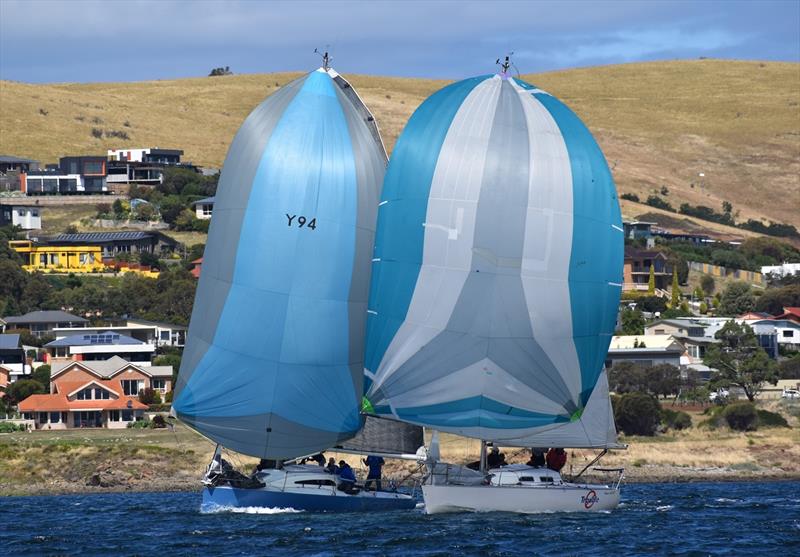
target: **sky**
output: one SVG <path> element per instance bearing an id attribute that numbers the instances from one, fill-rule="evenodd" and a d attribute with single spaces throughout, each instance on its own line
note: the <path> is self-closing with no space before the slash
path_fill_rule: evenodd
<path id="1" fill-rule="evenodd" d="M 329 46 L 334 66 L 340 73 L 449 78 L 458 78 L 492 72 L 496 58 L 514 51 L 513 60 L 520 74 L 587 66 L 670 59 L 695 59 L 700 57 L 800 62 L 800 0 L 762 1 L 497 1 L 359 1 L 159 0 L 0 0 L 0 79 L 28 82 L 61 82 L 132 81 L 204 76 L 214 67 L 229 66 L 235 74 L 311 70 L 321 65 L 313 49 Z"/>

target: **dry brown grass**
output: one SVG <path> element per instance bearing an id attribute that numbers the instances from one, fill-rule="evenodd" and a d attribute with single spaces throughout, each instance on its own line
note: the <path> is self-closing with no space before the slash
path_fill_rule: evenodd
<path id="1" fill-rule="evenodd" d="M 763 217 L 800 226 L 800 64 L 705 60 L 629 64 L 580 69 L 523 76 L 564 100 L 586 121 L 607 156 L 620 192 L 636 192 L 642 200 L 665 185 L 671 190 L 667 199 L 677 208 L 682 202 L 719 208 L 723 200 L 731 201 L 742 219 Z M 67 153 L 103 153 L 110 147 L 153 145 L 184 148 L 187 159 L 202 165 L 221 166 L 232 137 L 244 118 L 262 99 L 299 74 L 284 73 L 109 84 L 57 84 L 35 85 L 4 81 L 0 85 L 0 152 L 52 161 Z M 390 151 L 412 111 L 431 93 L 448 82 L 444 81 L 347 75 L 376 116 Z M 96 139 L 90 134 L 93 127 L 128 132 L 130 140 Z M 707 174 L 702 188 L 697 173 Z M 698 220 L 707 229 L 715 226 Z"/>

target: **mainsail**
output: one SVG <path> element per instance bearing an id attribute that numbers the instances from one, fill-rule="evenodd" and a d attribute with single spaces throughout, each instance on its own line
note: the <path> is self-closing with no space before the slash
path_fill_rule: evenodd
<path id="1" fill-rule="evenodd" d="M 347 82 L 327 66 L 295 80 L 270 96 L 249 115 L 233 140 L 223 168 L 173 406 L 179 418 L 218 443 L 242 453 L 265 458 L 289 458 L 322 450 L 356 434 L 362 424 L 359 409 L 363 391 L 364 332 L 377 207 L 387 158 L 373 118 Z"/>
<path id="2" fill-rule="evenodd" d="M 367 330 L 366 370 L 368 389 L 365 406 L 376 414 L 471 437 L 523 446 L 606 447 L 615 443 L 613 420 L 609 423 L 607 382 L 599 381 L 615 322 L 622 283 L 623 237 L 617 194 L 605 158 L 590 132 L 572 111 L 551 95 L 520 80 L 501 74 L 466 79 L 436 92 L 417 109 L 398 140 L 386 175 L 379 212 Z M 544 434 L 562 429 L 571 437 L 571 446 Z M 601 415 L 602 425 L 590 422 Z"/>

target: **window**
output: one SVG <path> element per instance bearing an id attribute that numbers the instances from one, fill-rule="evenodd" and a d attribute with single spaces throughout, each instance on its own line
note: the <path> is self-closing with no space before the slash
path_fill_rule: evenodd
<path id="1" fill-rule="evenodd" d="M 213 205 L 209 204 L 202 204 L 202 214 L 205 216 L 211 216 L 213 211 Z"/>
<path id="2" fill-rule="evenodd" d="M 162 378 L 163 379 L 159 379 L 155 378 L 153 379 L 152 380 L 152 388 L 156 390 L 161 390 L 159 391 L 163 392 L 166 390 L 166 380 Z"/>
<path id="3" fill-rule="evenodd" d="M 32 212 L 32 216 L 34 217 L 38 217 L 39 215 L 38 210 L 33 210 Z"/>
<path id="4" fill-rule="evenodd" d="M 129 422 L 133 421 L 133 411 L 131 410 L 122 410 L 121 413 L 121 421 L 125 422 Z"/>
<path id="5" fill-rule="evenodd" d="M 47 423 L 48 421 L 48 413 L 46 412 L 39 412 L 39 422 L 43 424 Z"/>
<path id="6" fill-rule="evenodd" d="M 166 330 L 164 331 L 160 331 L 160 340 L 167 341 L 170 339 L 170 332 Z"/>
<path id="7" fill-rule="evenodd" d="M 107 400 L 111 397 L 108 391 L 102 388 L 98 387 L 97 386 L 94 390 L 94 399 L 99 400 Z"/>
<path id="8" fill-rule="evenodd" d="M 121 382 L 123 389 L 124 394 L 127 396 L 134 396 L 138 395 L 139 391 L 144 387 L 142 380 L 122 380 Z"/>
<path id="9" fill-rule="evenodd" d="M 92 400 L 92 389 L 90 388 L 85 388 L 78 392 L 76 398 L 78 400 Z"/>
<path id="10" fill-rule="evenodd" d="M 59 412 L 50 412 L 50 414 L 49 419 L 50 423 L 59 423 L 60 421 L 61 413 Z"/>
<path id="11" fill-rule="evenodd" d="M 656 329 L 655 332 L 655 334 L 660 334 L 658 335 L 665 334 L 665 330 L 663 329 Z"/>
<path id="12" fill-rule="evenodd" d="M 295 481 L 296 486 L 297 485 L 324 486 L 335 486 L 335 482 L 332 480 L 322 479 L 324 480 L 312 479 L 307 480 L 301 480 Z"/>
<path id="13" fill-rule="evenodd" d="M 793 335 L 794 331 L 792 330 L 785 330 L 783 331 L 782 332 L 782 337 L 785 338 L 793 338 L 794 334 Z"/>
<path id="14" fill-rule="evenodd" d="M 94 175 L 103 174 L 103 163 L 99 161 L 86 161 L 83 165 L 83 174 L 88 175 Z"/>
<path id="15" fill-rule="evenodd" d="M 118 410 L 112 410 L 110 411 L 109 412 L 109 421 L 118 422 L 120 421 L 120 411 Z"/>
<path id="16" fill-rule="evenodd" d="M 688 348 L 689 355 L 694 358 L 699 358 L 700 356 L 700 351 L 698 346 L 694 345 L 689 345 Z"/>

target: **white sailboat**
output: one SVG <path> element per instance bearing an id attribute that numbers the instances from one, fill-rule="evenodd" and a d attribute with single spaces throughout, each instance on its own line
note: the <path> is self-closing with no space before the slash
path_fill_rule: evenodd
<path id="1" fill-rule="evenodd" d="M 204 479 L 203 504 L 220 507 L 287 507 L 299 510 L 377 510 L 414 508 L 412 496 L 392 491 L 337 490 L 341 478 L 316 466 L 280 465 L 295 458 L 314 454 L 355 437 L 365 423 L 359 412 L 363 390 L 363 354 L 370 267 L 378 202 L 387 157 L 374 119 L 348 82 L 329 67 L 326 53 L 322 67 L 286 85 L 267 98 L 246 119 L 232 143 L 223 168 L 173 406 L 178 418 L 220 445 Z M 222 457 L 220 447 L 269 461 L 252 477 L 235 472 Z"/>
<path id="2" fill-rule="evenodd" d="M 506 63 L 501 73 L 462 80 L 433 93 L 414 113 L 397 142 L 386 174 L 379 211 L 367 326 L 365 409 L 374 414 L 508 447 L 618 448 L 603 364 L 614 328 L 622 283 L 623 237 L 620 211 L 614 184 L 603 154 L 587 128 L 571 110 L 548 93 L 508 75 Z M 615 483 L 596 485 L 564 482 L 557 472 L 525 466 L 507 467 L 476 471 L 440 462 L 435 445 L 428 450 L 428 473 L 423 488 L 427 513 L 464 510 L 525 512 L 609 510 L 618 504 L 621 473 Z"/>

